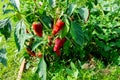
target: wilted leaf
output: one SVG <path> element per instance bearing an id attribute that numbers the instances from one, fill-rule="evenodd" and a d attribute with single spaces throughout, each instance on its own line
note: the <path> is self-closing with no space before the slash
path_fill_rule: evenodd
<path id="1" fill-rule="evenodd" d="M 17 23 L 14 34 L 15 38 L 15 41 L 19 52 L 21 50 L 24 44 L 26 38 L 25 34 L 26 36 L 26 25 L 25 25 L 23 20 L 21 20 Z"/>
<path id="2" fill-rule="evenodd" d="M 6 53 L 6 49 L 2 48 L 1 50 L 0 48 L 0 61 L 3 65 L 7 66 Z"/>
<path id="3" fill-rule="evenodd" d="M 84 41 L 84 37 L 83 32 L 81 27 L 78 23 L 74 22 L 71 22 L 71 27 L 70 32 L 74 41 L 81 46 L 83 45 Z"/>

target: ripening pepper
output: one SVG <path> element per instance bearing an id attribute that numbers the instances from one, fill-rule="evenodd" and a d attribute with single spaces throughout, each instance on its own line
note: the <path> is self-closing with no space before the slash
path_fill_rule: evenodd
<path id="1" fill-rule="evenodd" d="M 34 31 L 37 36 L 42 37 L 43 32 L 42 31 L 42 24 L 39 22 L 33 22 L 32 27 Z"/>
<path id="2" fill-rule="evenodd" d="M 60 48 L 62 48 L 66 40 L 66 38 L 61 38 L 63 39 L 57 38 L 55 40 L 55 44 L 53 49 L 54 53 L 55 51 L 57 55 L 60 55 Z"/>
<path id="3" fill-rule="evenodd" d="M 58 56 L 62 55 L 61 54 L 60 50 L 57 50 L 55 51 L 57 55 Z"/>
<path id="4" fill-rule="evenodd" d="M 56 23 L 53 27 L 52 34 L 54 35 L 58 33 L 63 27 L 65 23 L 60 19 L 58 19 Z"/>

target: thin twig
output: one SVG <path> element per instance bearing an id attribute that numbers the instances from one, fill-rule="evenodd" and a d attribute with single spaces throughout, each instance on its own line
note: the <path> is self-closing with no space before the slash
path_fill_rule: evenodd
<path id="1" fill-rule="evenodd" d="M 22 74 L 23 71 L 25 66 L 26 60 L 27 59 L 23 59 L 22 63 L 21 64 L 20 69 L 18 73 L 18 76 L 16 80 L 21 80 Z"/>

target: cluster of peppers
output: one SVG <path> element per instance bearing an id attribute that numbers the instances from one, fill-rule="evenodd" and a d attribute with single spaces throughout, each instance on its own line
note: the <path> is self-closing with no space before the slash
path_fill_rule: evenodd
<path id="1" fill-rule="evenodd" d="M 62 29 L 65 24 L 61 19 L 57 19 L 56 23 L 53 25 L 52 34 L 53 36 L 48 36 L 48 40 L 49 40 L 48 44 L 51 45 L 52 45 L 53 41 L 52 42 L 53 38 L 52 40 L 53 37 L 54 36 L 58 34 L 57 33 Z M 63 46 L 66 40 L 66 38 L 62 38 L 56 37 L 58 38 L 55 38 L 53 51 L 58 55 L 56 56 L 60 56 L 61 54 L 60 50 Z M 42 28 L 42 24 L 39 22 L 33 22 L 32 27 L 32 28 L 34 32 L 37 36 L 42 37 L 43 33 Z M 34 56 L 42 57 L 42 54 L 40 53 L 39 52 L 36 56 L 35 52 L 28 48 L 26 49 L 29 54 L 29 55 Z"/>
<path id="2" fill-rule="evenodd" d="M 53 51 L 56 52 L 56 53 L 59 57 L 61 53 L 60 51 L 60 48 L 62 48 L 66 40 L 66 38 L 61 38 L 63 39 L 59 38 L 57 38 L 56 37 L 55 42 L 54 46 Z M 53 26 L 52 34 L 55 35 L 62 29 L 65 24 L 61 19 L 59 19 L 55 22 L 57 23 Z"/>

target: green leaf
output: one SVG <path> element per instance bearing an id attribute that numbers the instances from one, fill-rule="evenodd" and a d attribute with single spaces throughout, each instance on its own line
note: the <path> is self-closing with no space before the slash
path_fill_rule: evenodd
<path id="1" fill-rule="evenodd" d="M 83 32 L 81 26 L 77 23 L 72 21 L 71 23 L 71 27 L 70 32 L 74 41 L 81 46 L 83 45 L 84 41 L 84 37 Z"/>
<path id="2" fill-rule="evenodd" d="M 100 34 L 100 33 L 104 33 L 101 27 L 97 24 L 95 24 L 95 27 L 94 27 L 96 31 L 96 32 Z"/>
<path id="3" fill-rule="evenodd" d="M 24 68 L 28 70 L 29 69 L 31 64 L 29 63 L 31 62 L 27 62 L 26 64 L 26 68 Z"/>
<path id="4" fill-rule="evenodd" d="M 20 10 L 20 1 L 18 0 L 10 0 L 10 2 L 19 12 Z"/>
<path id="5" fill-rule="evenodd" d="M 24 35 L 27 37 L 24 38 L 29 39 L 33 37 L 33 36 L 34 35 L 27 33 L 29 34 Z"/>
<path id="6" fill-rule="evenodd" d="M 8 4 L 4 4 L 2 8 L 3 10 L 3 14 L 5 12 L 7 7 L 8 7 Z"/>
<path id="7" fill-rule="evenodd" d="M 8 14 L 6 13 L 14 12 L 14 10 L 10 9 L 6 9 L 8 8 L 8 4 L 4 4 L 2 7 L 3 14 Z"/>
<path id="8" fill-rule="evenodd" d="M 104 48 L 105 51 L 110 51 L 112 49 L 109 45 L 105 45 Z"/>
<path id="9" fill-rule="evenodd" d="M 12 31 L 11 27 L 11 23 L 8 17 L 7 19 L 1 20 L 0 23 L 0 32 L 4 35 L 6 40 L 11 36 L 11 31 Z"/>
<path id="10" fill-rule="evenodd" d="M 54 8 L 56 5 L 56 0 L 49 0 L 49 2 L 50 6 Z"/>
<path id="11" fill-rule="evenodd" d="M 113 43 L 117 44 L 115 45 L 120 48 L 120 40 L 115 40 L 117 41 Z"/>
<path id="12" fill-rule="evenodd" d="M 88 42 L 89 41 L 91 37 L 88 31 L 89 30 L 85 31 L 84 32 L 84 42 Z"/>
<path id="13" fill-rule="evenodd" d="M 68 33 L 70 28 L 70 24 L 67 18 L 65 16 L 65 25 L 61 31 L 60 36 L 62 38 L 64 38 L 67 34 Z"/>
<path id="14" fill-rule="evenodd" d="M 73 74 L 73 75 L 75 78 L 76 80 L 78 77 L 79 71 L 77 70 L 79 69 L 76 69 Z"/>
<path id="15" fill-rule="evenodd" d="M 44 58 L 41 58 L 39 62 L 37 72 L 39 76 L 40 78 L 41 76 L 41 80 L 46 80 L 46 64 Z"/>
<path id="16" fill-rule="evenodd" d="M 73 13 L 77 6 L 76 4 L 70 4 L 68 10 L 68 14 L 70 17 L 72 13 Z"/>
<path id="17" fill-rule="evenodd" d="M 105 48 L 103 47 L 106 46 L 106 44 L 104 42 L 97 39 L 95 41 L 97 45 L 101 47 L 101 48 Z"/>
<path id="18" fill-rule="evenodd" d="M 67 74 L 72 75 L 73 75 L 73 71 L 71 69 L 67 68 L 66 69 Z"/>
<path id="19" fill-rule="evenodd" d="M 70 65 L 72 69 L 76 69 L 75 64 L 72 62 L 70 62 Z"/>
<path id="20" fill-rule="evenodd" d="M 45 15 L 42 15 L 42 19 L 45 25 L 49 28 L 51 28 L 51 24 L 52 26 L 51 22 L 52 22 L 50 17 Z"/>
<path id="21" fill-rule="evenodd" d="M 0 48 L 0 62 L 5 66 L 7 66 L 6 53 L 6 49 L 2 48 L 1 50 Z"/>
<path id="22" fill-rule="evenodd" d="M 67 78 L 67 80 L 77 80 L 71 76 L 68 75 Z"/>
<path id="23" fill-rule="evenodd" d="M 32 51 L 34 51 L 39 45 L 43 43 L 43 40 L 41 39 L 38 40 L 38 39 L 33 43 L 32 47 Z"/>
<path id="24" fill-rule="evenodd" d="M 78 70 L 73 62 L 70 62 L 70 67 L 71 65 L 72 70 L 68 69 L 66 69 L 67 73 L 76 79 L 77 79 L 79 71 L 78 73 Z"/>
<path id="25" fill-rule="evenodd" d="M 79 8 L 79 13 L 81 17 L 82 17 L 85 22 L 87 22 L 89 15 L 89 10 L 86 8 Z"/>
<path id="26" fill-rule="evenodd" d="M 15 41 L 19 52 L 21 50 L 24 44 L 26 38 L 25 34 L 26 36 L 26 25 L 25 25 L 23 20 L 21 20 L 17 23 L 14 34 L 15 38 Z"/>

